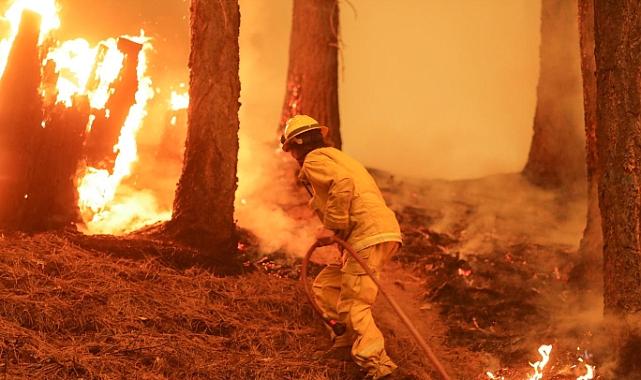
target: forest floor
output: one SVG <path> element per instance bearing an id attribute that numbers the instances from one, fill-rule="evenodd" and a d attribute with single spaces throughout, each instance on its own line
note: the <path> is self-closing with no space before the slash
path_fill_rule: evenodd
<path id="1" fill-rule="evenodd" d="M 243 234 L 240 271 L 230 276 L 199 262 L 199 253 L 187 248 L 141 236 L 84 235 L 74 230 L 32 235 L 5 233 L 0 236 L 0 379 L 250 379 L 353 380 L 363 378 L 354 363 L 317 359 L 313 354 L 331 346 L 324 325 L 307 302 L 300 281 L 301 259 L 281 252 L 261 253 L 249 234 Z M 532 187 L 516 173 L 459 181 L 425 180 L 400 180 L 384 172 L 372 171 L 391 207 L 397 212 L 406 244 L 382 274 L 382 284 L 423 337 L 451 379 L 530 379 L 536 369 L 530 364 L 543 361 L 538 347 L 550 345 L 551 351 L 541 379 L 577 379 L 586 374 L 586 363 L 597 366 L 595 378 L 606 379 L 600 370 L 607 365 L 608 346 L 594 341 L 601 314 L 601 300 L 598 296 L 578 302 L 578 295 L 568 281 L 586 220 L 586 198 L 582 192 L 567 197 Z M 386 348 L 405 379 L 440 379 L 439 373 L 384 296 L 379 295 L 373 314 L 386 339 Z M 326 251 L 323 260 L 313 259 L 309 274 L 312 278 L 331 254 Z M 290 213 L 304 206 L 303 202 L 291 206 Z"/>

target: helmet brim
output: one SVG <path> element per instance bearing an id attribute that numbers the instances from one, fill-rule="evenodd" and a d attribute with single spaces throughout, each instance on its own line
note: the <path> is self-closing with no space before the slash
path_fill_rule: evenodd
<path id="1" fill-rule="evenodd" d="M 297 140 L 296 137 L 302 134 L 313 130 L 320 129 L 321 133 L 324 138 L 328 135 L 328 127 L 324 126 L 316 126 L 309 129 L 305 129 L 298 131 L 290 136 L 285 140 L 282 136 L 280 140 L 284 140 L 281 147 L 282 151 L 289 152 L 291 149 L 291 145 Z"/>

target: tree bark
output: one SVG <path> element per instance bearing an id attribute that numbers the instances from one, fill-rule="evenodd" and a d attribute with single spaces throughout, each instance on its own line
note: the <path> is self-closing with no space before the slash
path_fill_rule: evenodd
<path id="1" fill-rule="evenodd" d="M 641 71 L 641 3 L 637 0 L 595 0 L 595 52 L 597 72 L 597 110 L 596 139 L 599 162 L 599 202 L 602 219 L 603 245 L 604 314 L 609 326 L 614 326 L 607 336 L 614 346 L 612 350 L 613 360 L 616 364 L 612 370 L 614 378 L 641 379 L 641 352 L 638 347 L 641 334 L 638 318 L 641 313 L 641 187 L 641 130 Z"/>
<path id="2" fill-rule="evenodd" d="M 76 181 L 77 169 L 83 153 L 83 141 L 89 113 L 88 99 L 76 99 L 75 107 L 67 108 L 61 104 L 55 104 L 55 84 L 57 77 L 53 60 L 42 69 L 38 43 L 40 31 L 41 15 L 31 11 L 23 11 L 19 32 L 13 43 L 5 72 L 0 83 L 0 161 L 0 227 L 5 229 L 35 232 L 74 227 L 74 223 L 81 222 Z M 49 101 L 45 107 L 40 88 L 47 88 Z"/>
<path id="3" fill-rule="evenodd" d="M 538 186 L 549 188 L 564 188 L 574 184 L 579 180 L 585 180 L 586 166 L 583 124 L 582 119 L 580 53 L 577 29 L 577 0 L 543 0 L 541 18 L 540 73 L 537 91 L 537 102 L 533 128 L 534 132 L 527 163 L 522 172 L 528 180 Z"/>
<path id="4" fill-rule="evenodd" d="M 206 250 L 215 257 L 229 257 L 237 251 L 237 237 L 234 219 L 234 200 L 237 187 L 237 160 L 239 145 L 238 137 L 239 123 L 238 115 L 240 91 L 239 68 L 239 38 L 240 16 L 238 0 L 222 0 L 218 1 L 192 0 L 190 27 L 191 31 L 190 78 L 187 139 L 185 149 L 183 172 L 177 188 L 172 219 L 167 226 L 176 239 L 195 247 Z"/>
<path id="5" fill-rule="evenodd" d="M 598 201 L 598 180 L 599 176 L 598 157 L 596 145 L 596 96 L 597 92 L 595 70 L 596 72 L 594 32 L 594 0 L 579 0 L 579 30 L 581 53 L 581 64 L 583 83 L 585 135 L 586 139 L 587 188 L 588 201 L 587 214 L 587 222 L 579 248 L 579 260 L 572 276 L 583 292 L 602 294 L 603 288 L 602 254 L 603 246 L 603 239 L 601 227 L 601 216 Z"/>
<path id="6" fill-rule="evenodd" d="M 22 15 L 19 29 L 12 45 L 5 70 L 0 82 L 0 228 L 9 229 L 20 229 L 23 222 L 29 191 L 28 176 L 35 147 L 36 136 L 41 128 L 42 118 L 42 99 L 39 93 L 41 78 L 41 62 L 38 49 L 38 42 L 40 31 L 41 16 L 36 12 L 25 10 Z"/>
<path id="7" fill-rule="evenodd" d="M 641 4 L 638 0 L 595 0 L 595 30 L 597 81 L 597 113 L 596 138 L 600 169 L 599 180 L 599 199 L 602 218 L 604 267 L 604 305 L 606 314 L 626 315 L 637 314 L 641 311 L 641 215 L 641 161 L 641 117 L 640 74 L 641 59 Z"/>
<path id="8" fill-rule="evenodd" d="M 34 138 L 38 147 L 30 158 L 30 168 L 28 175 L 29 196 L 27 200 L 23 219 L 20 224 L 21 230 L 32 232 L 48 231 L 64 228 L 73 228 L 76 223 L 83 222 L 78 204 L 77 176 L 78 168 L 83 156 L 83 145 L 86 127 L 90 112 L 89 100 L 85 98 L 77 98 L 73 107 L 67 107 L 60 103 L 47 106 L 45 110 L 45 128 L 40 128 Z"/>
<path id="9" fill-rule="evenodd" d="M 319 123 L 328 127 L 328 142 L 338 149 L 342 148 L 342 141 L 340 133 L 340 123 L 338 97 L 338 51 L 339 9 L 337 0 L 294 0 L 290 44 L 288 74 L 286 86 L 286 93 L 279 130 L 280 136 L 288 119 L 299 114 L 306 114 L 316 119 Z"/>

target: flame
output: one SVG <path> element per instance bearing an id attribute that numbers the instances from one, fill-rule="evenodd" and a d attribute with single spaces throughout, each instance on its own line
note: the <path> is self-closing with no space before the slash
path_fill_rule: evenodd
<path id="1" fill-rule="evenodd" d="M 550 353 L 552 349 L 552 345 L 543 345 L 539 347 L 538 351 L 542 358 L 541 360 L 534 363 L 535 364 L 529 363 L 534 368 L 535 372 L 528 380 L 540 380 L 543 376 L 542 372 L 541 372 L 549 360 Z"/>
<path id="2" fill-rule="evenodd" d="M 97 46 L 91 47 L 87 41 L 83 39 L 70 40 L 63 43 L 58 47 L 49 52 L 46 59 L 55 62 L 59 76 L 56 88 L 58 92 L 57 101 L 71 107 L 73 97 L 81 95 L 88 95 L 91 107 L 95 109 L 103 109 L 110 95 L 110 84 L 118 77 L 122 64 L 123 55 L 117 48 L 117 40 L 112 38 L 102 42 Z M 98 83 L 91 89 L 86 87 L 91 79 Z M 90 78 L 95 66 L 95 78 Z"/>
<path id="3" fill-rule="evenodd" d="M 594 366 L 588 365 L 587 363 L 583 363 L 583 360 L 580 357 L 579 360 L 581 362 L 585 365 L 587 373 L 584 375 L 577 378 L 576 380 L 588 380 L 593 379 L 594 373 Z"/>
<path id="4" fill-rule="evenodd" d="M 122 128 L 117 144 L 114 148 L 114 152 L 119 152 L 111 175 L 108 170 L 87 167 L 78 187 L 81 211 L 85 214 L 89 213 L 94 215 L 86 224 L 90 231 L 100 233 L 108 233 L 123 232 L 121 224 L 116 232 L 108 220 L 109 216 L 114 214 L 109 209 L 122 208 L 118 203 L 112 203 L 116 197 L 116 193 L 122 180 L 131 174 L 131 166 L 137 159 L 137 152 L 136 135 L 146 114 L 146 106 L 149 99 L 153 97 L 154 92 L 150 78 L 145 75 L 147 67 L 146 52 L 150 47 L 149 40 L 142 31 L 139 37 L 126 37 L 135 42 L 143 44 L 143 48 L 140 52 L 137 70 L 139 84 L 135 97 L 135 104 L 131 107 L 127 118 Z M 98 88 L 90 97 L 92 108 L 104 107 L 109 95 L 109 85 L 116 77 L 121 68 L 123 55 L 118 51 L 115 39 L 102 42 L 102 48 L 106 46 L 108 50 L 96 73 L 101 82 Z M 134 229 L 149 222 L 169 218 L 165 212 L 162 216 L 155 215 L 149 219 L 145 218 L 132 225 L 130 229 Z M 82 90 L 77 94 L 84 94 Z"/>
<path id="5" fill-rule="evenodd" d="M 144 46 L 139 55 L 137 71 L 139 84 L 135 97 L 135 104 L 131 107 L 127 118 L 123 126 L 114 152 L 118 152 L 112 174 L 107 170 L 88 167 L 80 175 L 78 190 L 79 194 L 79 204 L 83 215 L 91 215 L 87 225 L 90 231 L 95 230 L 107 234 L 112 230 L 99 227 L 104 222 L 109 214 L 107 205 L 115 199 L 117 189 L 123 179 L 131 174 L 131 165 L 137 158 L 136 134 L 146 113 L 145 108 L 149 99 L 154 96 L 150 78 L 145 75 L 147 67 L 146 53 L 150 47 L 149 40 L 142 31 L 140 36 L 127 38 Z M 110 85 L 117 78 L 122 67 L 124 55 L 117 47 L 117 40 L 112 38 L 102 42 L 91 48 L 86 40 L 80 39 L 65 42 L 48 54 L 47 58 L 55 62 L 59 75 L 56 87 L 58 91 L 57 101 L 71 107 L 74 96 L 84 95 L 88 96 L 92 109 L 103 109 L 110 95 Z M 91 131 L 91 124 L 95 118 L 91 116 L 86 129 Z M 93 88 L 86 87 L 91 80 L 97 81 Z"/>
<path id="6" fill-rule="evenodd" d="M 171 109 L 176 111 L 177 110 L 185 109 L 188 107 L 189 101 L 189 97 L 188 93 L 179 94 L 175 91 L 171 91 Z"/>
<path id="7" fill-rule="evenodd" d="M 552 349 L 552 345 L 543 345 L 538 348 L 538 351 L 542 358 L 541 360 L 534 363 L 528 363 L 534 368 L 535 372 L 533 375 L 529 376 L 527 380 L 539 380 L 543 378 L 543 370 L 549 361 L 550 355 Z M 584 361 L 580 358 L 578 359 L 586 368 L 587 374 L 580 376 L 575 380 L 589 380 L 594 378 L 594 366 L 591 366 L 583 362 Z M 497 377 L 491 372 L 486 372 L 486 374 L 490 379 L 499 380 L 505 380 L 504 376 Z"/>
<path id="8" fill-rule="evenodd" d="M 131 175 L 132 164 L 137 160 L 136 136 L 146 114 L 147 101 L 154 95 L 150 78 L 146 76 L 147 64 L 146 52 L 151 48 L 150 40 L 143 31 L 136 37 L 122 36 L 142 45 L 137 65 L 138 87 L 135 97 L 135 103 L 130 109 L 113 151 L 117 154 L 112 172 L 88 166 L 78 176 L 79 206 L 90 232 L 104 233 L 125 232 L 122 225 L 128 225 L 127 229 L 132 230 L 150 222 L 169 219 L 171 211 L 159 212 L 155 205 L 155 198 L 147 192 L 128 191 L 129 195 L 117 197 L 122 181 Z M 109 112 L 105 107 L 112 92 L 112 85 L 119 75 L 122 67 L 124 55 L 118 48 L 118 40 L 113 38 L 101 42 L 96 46 L 92 46 L 83 38 L 58 43 L 48 51 L 43 66 L 53 63 L 56 71 L 57 82 L 42 87 L 42 95 L 47 104 L 56 103 L 71 107 L 76 97 L 86 97 L 92 109 L 103 110 L 108 118 Z M 15 0 L 2 19 L 9 21 L 9 35 L 0 42 L 0 76 L 4 72 L 11 47 L 18 31 L 23 11 L 29 9 L 42 15 L 40 45 L 49 33 L 60 26 L 56 0 Z M 184 107 L 189 98 L 185 95 L 172 94 L 172 106 Z M 86 129 L 90 131 L 96 116 L 90 114 Z M 142 205 L 136 205 L 134 199 L 144 201 Z M 145 207 L 152 209 L 142 212 Z M 137 210 L 133 214 L 127 210 Z"/>
<path id="9" fill-rule="evenodd" d="M 4 73 L 9 53 L 18 30 L 22 14 L 24 10 L 30 10 L 39 13 L 42 17 L 40 36 L 41 43 L 44 37 L 52 31 L 60 27 L 60 20 L 58 17 L 58 7 L 55 0 L 16 0 L 12 5 L 5 13 L 3 19 L 8 21 L 10 28 L 9 36 L 0 41 L 0 76 Z"/>

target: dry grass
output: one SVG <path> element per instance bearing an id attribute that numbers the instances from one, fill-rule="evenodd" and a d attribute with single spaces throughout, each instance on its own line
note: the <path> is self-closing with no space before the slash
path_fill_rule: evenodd
<path id="1" fill-rule="evenodd" d="M 352 379 L 353 365 L 311 360 L 313 352 L 327 346 L 328 340 L 323 327 L 306 301 L 298 281 L 255 272 L 231 277 L 218 277 L 211 272 L 196 268 L 176 270 L 153 258 L 130 260 L 81 249 L 60 235 L 44 234 L 31 237 L 23 235 L 4 235 L 0 241 L 0 379 L 298 379 Z"/>
<path id="2" fill-rule="evenodd" d="M 209 267 L 203 254 L 138 235 L 138 239 L 63 233 L 51 233 L 32 236 L 13 234 L 0 236 L 0 379 L 242 379 L 353 380 L 361 378 L 356 364 L 313 359 L 313 353 L 331 344 L 321 320 L 314 315 L 297 279 L 272 275 L 251 265 L 238 275 L 222 276 Z M 483 192 L 471 193 L 467 183 L 456 183 L 456 188 L 434 183 L 416 188 L 389 180 L 383 189 L 401 218 L 406 244 L 396 259 L 397 273 L 389 278 L 389 289 L 404 307 L 453 379 L 486 379 L 485 370 L 503 371 L 510 380 L 531 369 L 527 363 L 538 360 L 535 351 L 541 340 L 556 342 L 555 371 L 575 364 L 576 341 L 584 339 L 585 326 L 548 317 L 551 308 L 565 311 L 569 304 L 549 301 L 568 294 L 565 283 L 555 276 L 571 266 L 571 250 L 559 249 L 561 243 L 541 242 L 533 238 L 549 237 L 549 229 L 565 241 L 573 224 L 546 213 L 538 223 L 521 223 L 521 214 L 505 211 L 532 209 L 519 203 L 526 191 L 515 191 L 509 202 L 498 196 L 496 210 L 492 210 Z M 383 299 L 376 303 L 377 323 L 385 335 L 387 351 L 406 376 L 400 378 L 422 380 L 440 377 Z M 536 308 L 526 319 L 518 314 L 523 308 L 511 306 L 500 310 L 485 298 L 489 293 L 500 302 L 520 288 L 535 289 L 531 301 L 515 294 L 519 306 Z M 555 211 L 554 205 L 541 206 L 537 197 L 538 209 Z M 459 268 L 471 269 L 470 277 L 461 276 Z M 296 266 L 283 269 L 283 273 L 296 274 Z M 459 295 L 479 295 L 471 301 Z M 575 374 L 553 378 L 576 379 Z M 428 302 L 431 311 L 421 309 Z M 524 227 L 503 231 L 515 225 Z M 522 230 L 534 226 L 528 234 Z"/>

